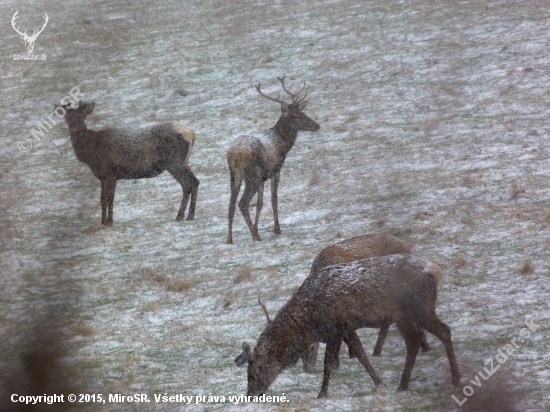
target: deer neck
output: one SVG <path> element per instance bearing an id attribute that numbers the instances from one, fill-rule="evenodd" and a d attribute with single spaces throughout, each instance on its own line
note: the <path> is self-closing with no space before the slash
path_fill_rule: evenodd
<path id="1" fill-rule="evenodd" d="M 76 155 L 79 160 L 85 163 L 88 163 L 88 157 L 93 154 L 97 139 L 96 133 L 93 131 L 88 129 L 83 121 L 74 127 L 69 127 L 69 131 L 72 145 Z"/>
<path id="2" fill-rule="evenodd" d="M 310 342 L 312 334 L 308 327 L 308 322 L 304 322 L 298 314 L 288 311 L 283 308 L 280 313 L 267 328 L 264 334 L 271 336 L 271 340 L 277 345 L 277 356 L 284 368 L 294 365 L 299 359 L 304 352 L 313 341 Z"/>
<path id="3" fill-rule="evenodd" d="M 286 118 L 282 115 L 279 119 L 276 124 L 273 128 L 281 140 L 284 144 L 285 154 L 289 152 L 293 146 L 296 140 L 298 131 L 290 122 L 288 122 Z"/>

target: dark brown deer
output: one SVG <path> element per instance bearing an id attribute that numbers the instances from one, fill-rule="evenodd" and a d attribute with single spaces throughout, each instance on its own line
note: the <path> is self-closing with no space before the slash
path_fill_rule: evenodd
<path id="1" fill-rule="evenodd" d="M 183 220 L 188 200 L 191 194 L 191 201 L 187 220 L 193 220 L 199 181 L 188 166 L 188 159 L 195 142 L 195 133 L 193 129 L 178 123 L 166 123 L 132 131 L 124 131 L 116 129 L 108 129 L 97 131 L 86 129 L 85 118 L 94 110 L 94 103 L 80 102 L 78 107 L 74 108 L 69 105 L 55 105 L 56 109 L 65 112 L 64 116 L 68 124 L 72 145 L 78 160 L 87 164 L 101 183 L 101 201 L 102 213 L 101 224 L 111 226 L 113 222 L 113 205 L 117 180 L 149 178 L 157 176 L 166 170 L 179 182 L 183 190 L 183 197 L 176 221 Z"/>
<path id="2" fill-rule="evenodd" d="M 284 77 L 278 78 L 285 92 L 291 96 L 293 102 L 289 104 L 279 99 L 280 95 L 276 98 L 270 97 L 262 92 L 260 83 L 256 87 L 260 95 L 280 104 L 282 113 L 279 119 L 273 128 L 263 131 L 256 136 L 240 135 L 228 150 L 227 157 L 229 168 L 231 193 L 228 216 L 228 232 L 227 243 L 232 244 L 232 227 L 235 210 L 235 206 L 243 178 L 245 183 L 244 192 L 239 202 L 239 207 L 250 230 L 253 240 L 261 241 L 258 231 L 258 224 L 260 212 L 263 206 L 264 183 L 271 178 L 271 199 L 274 218 L 274 225 L 273 232 L 277 234 L 281 233 L 278 217 L 278 205 L 277 190 L 279 182 L 281 169 L 288 153 L 294 145 L 299 131 L 317 131 L 321 126 L 302 112 L 308 104 L 305 100 L 307 93 L 300 97 L 305 88 L 305 82 L 302 89 L 297 93 L 291 93 L 285 86 Z M 250 202 L 257 192 L 257 197 L 255 221 L 253 225 L 250 217 L 249 210 Z"/>
<path id="3" fill-rule="evenodd" d="M 411 251 L 411 246 L 406 242 L 388 234 L 380 233 L 356 236 L 328 246 L 321 250 L 314 260 L 311 267 L 310 276 L 330 265 L 347 263 L 372 257 L 396 254 L 409 254 Z M 302 356 L 303 368 L 306 373 L 314 373 L 318 352 L 318 343 L 314 343 Z M 392 323 L 390 318 L 381 325 L 377 341 L 372 356 L 379 357 L 381 353 L 389 328 Z M 423 352 L 427 352 L 429 348 L 424 331 L 421 331 L 421 347 Z"/>
<path id="4" fill-rule="evenodd" d="M 406 343 L 407 356 L 398 391 L 407 390 L 417 354 L 421 344 L 420 328 L 425 329 L 439 338 L 445 346 L 450 365 L 453 385 L 460 385 L 460 373 L 455 357 L 449 327 L 438 318 L 435 312 L 438 282 L 441 277 L 441 271 L 437 265 L 413 255 L 400 254 L 372 258 L 328 267 L 308 277 L 262 333 L 253 352 L 247 343 L 243 343 L 243 351 L 234 361 L 239 367 L 248 361 L 248 396 L 256 396 L 264 393 L 282 370 L 295 364 L 307 348 L 314 342 L 323 342 L 327 344 L 324 362 L 324 374 L 319 398 L 327 396 L 331 370 L 337 366 L 340 347 L 342 340 L 348 345 L 350 352 L 366 369 L 377 387 L 384 384 L 371 365 L 355 331 L 365 327 L 379 327 L 387 319 L 393 319 Z"/>

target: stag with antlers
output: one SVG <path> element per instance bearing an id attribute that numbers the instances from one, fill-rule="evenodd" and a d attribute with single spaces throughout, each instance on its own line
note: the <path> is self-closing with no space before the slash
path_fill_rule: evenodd
<path id="1" fill-rule="evenodd" d="M 238 137 L 227 152 L 227 160 L 229 165 L 231 193 L 228 217 L 229 221 L 227 243 L 232 244 L 232 227 L 235 210 L 235 206 L 243 179 L 246 187 L 238 205 L 250 230 L 253 240 L 261 241 L 258 231 L 258 225 L 259 217 L 263 204 L 264 183 L 271 178 L 271 199 L 274 218 L 273 233 L 281 234 L 277 208 L 278 203 L 277 192 L 280 176 L 280 172 L 287 154 L 293 146 L 296 140 L 298 131 L 317 131 L 321 126 L 302 112 L 307 106 L 305 84 L 298 93 L 292 93 L 285 86 L 284 77 L 278 78 L 284 90 L 293 100 L 290 104 L 280 100 L 280 95 L 275 98 L 262 93 L 260 83 L 255 87 L 260 95 L 281 105 L 282 114 L 274 127 L 263 131 L 254 136 L 245 135 Z M 250 217 L 249 210 L 250 202 L 257 192 L 257 197 L 255 221 L 253 225 Z"/>
<path id="2" fill-rule="evenodd" d="M 19 16 L 17 15 L 19 11 L 16 11 L 12 18 L 11 24 L 13 28 L 17 33 L 21 35 L 22 39 L 26 42 L 26 50 L 28 54 L 32 54 L 35 44 L 35 42 L 39 34 L 43 31 L 47 24 L 49 19 L 48 15 L 45 12 L 44 16 L 44 20 L 42 28 L 38 30 L 36 29 L 34 30 L 32 35 L 30 36 L 27 35 L 27 29 L 24 33 L 19 30 L 19 26 L 16 27 L 16 20 Z"/>

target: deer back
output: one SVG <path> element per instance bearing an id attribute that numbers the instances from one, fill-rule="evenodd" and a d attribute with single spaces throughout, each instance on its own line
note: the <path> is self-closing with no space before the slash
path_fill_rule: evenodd
<path id="1" fill-rule="evenodd" d="M 377 234 L 369 234 L 352 237 L 326 247 L 314 258 L 310 272 L 312 274 L 330 265 L 346 263 L 377 256 L 382 256 L 396 254 L 411 253 L 411 246 L 406 242 L 388 234 L 379 233 Z"/>

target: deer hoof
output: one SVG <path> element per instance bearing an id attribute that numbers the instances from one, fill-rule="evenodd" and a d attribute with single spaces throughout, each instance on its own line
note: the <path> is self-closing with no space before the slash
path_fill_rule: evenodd
<path id="1" fill-rule="evenodd" d="M 175 220 L 176 221 L 182 221 L 184 217 L 183 215 L 178 214 Z"/>
<path id="2" fill-rule="evenodd" d="M 407 391 L 408 389 L 408 385 L 400 384 L 397 389 L 396 391 L 399 392 Z"/>
<path id="3" fill-rule="evenodd" d="M 318 399 L 322 399 L 327 397 L 327 391 L 323 391 L 324 390 L 320 391 L 320 392 L 317 397 Z"/>
<path id="4" fill-rule="evenodd" d="M 189 221 L 190 221 L 194 220 L 194 216 L 189 215 L 186 220 Z"/>
<path id="5" fill-rule="evenodd" d="M 386 388 L 386 385 L 381 381 L 380 381 L 376 383 L 375 384 L 376 389 L 381 389 Z"/>

